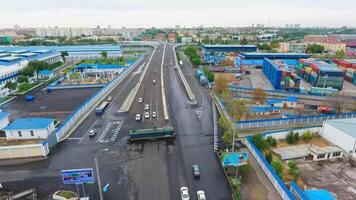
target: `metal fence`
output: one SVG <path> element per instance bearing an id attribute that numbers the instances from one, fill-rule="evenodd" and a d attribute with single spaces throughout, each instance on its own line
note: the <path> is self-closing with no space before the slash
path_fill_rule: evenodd
<path id="1" fill-rule="evenodd" d="M 57 139 L 57 142 L 61 141 L 69 132 L 71 130 L 77 125 L 82 117 L 93 109 L 94 109 L 96 104 L 97 104 L 105 98 L 107 94 L 108 94 L 132 71 L 144 58 L 144 56 L 140 57 L 135 63 L 126 69 L 118 76 L 111 82 L 105 87 L 100 90 L 93 96 L 86 101 L 78 108 L 58 127 L 54 133 Z"/>
<path id="2" fill-rule="evenodd" d="M 266 160 L 264 156 L 262 154 L 253 143 L 252 140 L 251 136 L 247 136 L 249 137 L 246 137 L 246 145 L 249 150 L 251 154 L 256 160 L 257 162 L 276 190 L 280 195 L 283 200 L 294 200 L 296 199 L 293 195 L 288 189 L 284 183 L 276 173 L 271 166 Z"/>
<path id="3" fill-rule="evenodd" d="M 297 98 L 310 99 L 319 100 L 323 100 L 326 98 L 334 98 L 336 97 L 320 95 L 316 94 L 307 94 L 296 92 L 291 92 L 279 90 L 264 90 L 268 95 L 279 96 L 287 97 L 292 96 L 299 97 Z M 238 92 L 242 92 L 247 93 L 252 91 L 256 89 L 257 88 L 240 87 L 232 85 L 230 85 L 227 87 L 231 90 L 230 91 Z"/>
<path id="4" fill-rule="evenodd" d="M 309 199 L 304 193 L 300 187 L 293 181 L 291 181 L 290 186 L 290 190 L 292 193 L 292 194 L 296 196 L 298 200 L 309 200 Z"/>
<path id="5" fill-rule="evenodd" d="M 272 119 L 254 120 L 242 121 L 236 122 L 238 129 L 243 129 L 260 128 L 269 127 L 276 126 L 274 127 L 283 126 L 308 125 L 318 125 L 322 124 L 323 121 L 328 120 L 337 119 L 356 118 L 356 112 L 352 112 L 350 113 L 346 113 L 328 114 L 309 116 L 294 117 L 288 118 L 276 118 Z"/>

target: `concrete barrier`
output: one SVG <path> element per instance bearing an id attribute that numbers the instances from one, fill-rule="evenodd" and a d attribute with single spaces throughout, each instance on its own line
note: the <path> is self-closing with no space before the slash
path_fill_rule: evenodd
<path id="1" fill-rule="evenodd" d="M 160 68 L 161 68 L 161 86 L 162 100 L 163 108 L 164 118 L 165 120 L 169 120 L 169 116 L 168 112 L 166 96 L 165 91 L 164 76 L 164 72 L 163 68 L 165 55 L 166 49 L 166 44 L 164 47 L 162 60 Z"/>
<path id="2" fill-rule="evenodd" d="M 0 160 L 11 159 L 19 159 L 37 157 L 45 157 L 47 156 L 49 152 L 48 143 L 44 142 L 46 143 L 38 144 L 19 145 L 1 146 L 0 149 Z"/>
<path id="3" fill-rule="evenodd" d="M 180 66 L 179 66 L 177 57 L 175 49 L 175 47 L 173 47 L 174 56 L 177 68 L 177 70 L 179 74 L 188 95 L 190 101 L 196 101 L 195 96 L 192 91 L 189 84 L 188 83 L 182 71 Z"/>

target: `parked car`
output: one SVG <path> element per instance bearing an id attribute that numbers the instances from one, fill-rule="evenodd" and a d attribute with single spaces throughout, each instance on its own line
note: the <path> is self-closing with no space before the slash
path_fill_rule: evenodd
<path id="1" fill-rule="evenodd" d="M 89 131 L 89 137 L 94 137 L 96 135 L 96 131 L 97 130 L 93 129 Z"/>
<path id="2" fill-rule="evenodd" d="M 199 191 L 197 191 L 197 199 L 200 200 L 206 200 L 205 192 L 201 190 Z"/>
<path id="3" fill-rule="evenodd" d="M 143 102 L 143 98 L 140 97 L 138 100 L 139 103 L 142 103 Z"/>
<path id="4" fill-rule="evenodd" d="M 181 199 L 184 200 L 190 200 L 189 192 L 187 187 L 181 187 L 180 191 L 181 193 Z"/>
<path id="5" fill-rule="evenodd" d="M 112 96 L 109 96 L 107 100 L 110 101 L 112 100 Z"/>
<path id="6" fill-rule="evenodd" d="M 142 120 L 141 119 L 141 115 L 140 114 L 136 114 L 135 120 L 138 121 Z"/>
<path id="7" fill-rule="evenodd" d="M 147 119 L 148 119 L 150 115 L 149 112 L 145 112 L 144 118 L 145 117 Z"/>
<path id="8" fill-rule="evenodd" d="M 199 178 L 200 176 L 200 174 L 199 165 L 193 165 L 192 168 L 192 172 L 194 177 Z"/>
<path id="9" fill-rule="evenodd" d="M 155 112 L 156 111 L 152 112 L 152 117 L 155 118 L 157 117 L 157 113 Z"/>
<path id="10" fill-rule="evenodd" d="M 149 104 L 146 104 L 144 109 L 147 110 L 149 110 Z"/>

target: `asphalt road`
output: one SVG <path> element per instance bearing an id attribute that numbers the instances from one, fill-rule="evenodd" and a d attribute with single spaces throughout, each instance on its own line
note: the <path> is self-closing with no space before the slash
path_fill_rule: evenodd
<path id="1" fill-rule="evenodd" d="M 179 188 L 186 185 L 190 190 L 191 199 L 196 198 L 196 190 L 205 190 L 208 199 L 220 200 L 231 199 L 231 193 L 218 160 L 213 152 L 212 119 L 211 102 L 207 90 L 199 86 L 193 76 L 187 77 L 189 83 L 198 100 L 198 104 L 192 104 L 188 99 L 184 87 L 178 74 L 174 69 L 175 64 L 172 46 L 168 44 L 164 53 L 164 44 L 160 44 L 153 57 L 151 63 L 147 63 L 150 55 L 146 56 L 145 60 L 110 94 L 113 99 L 103 115 L 98 117 L 93 112 L 83 121 L 69 138 L 58 145 L 47 160 L 14 166 L 0 166 L 0 180 L 7 189 L 16 191 L 36 186 L 39 190 L 40 199 L 45 199 L 55 190 L 63 188 L 75 191 L 76 187 L 72 185 L 62 185 L 60 175 L 60 169 L 71 169 L 91 167 L 100 172 L 100 181 L 102 185 L 110 184 L 109 190 L 103 194 L 104 199 L 155 200 L 180 199 Z M 177 136 L 175 142 L 162 140 L 128 144 L 126 139 L 131 128 L 147 128 L 164 126 L 169 125 L 175 128 Z M 118 113 L 119 109 L 139 79 L 144 67 L 148 67 L 146 76 L 128 113 Z M 170 120 L 166 122 L 163 117 L 162 98 L 160 86 L 160 69 L 163 56 L 165 52 L 164 63 L 164 77 Z M 86 193 L 91 199 L 99 199 L 98 180 L 94 184 L 85 185 Z M 144 114 L 144 104 L 150 104 L 150 118 L 138 122 L 134 120 L 137 113 Z M 201 179 L 194 179 L 191 170 L 192 164 L 200 164 Z M 94 137 L 89 139 L 88 134 L 91 129 L 95 129 L 98 134 Z M 189 67 L 183 67 L 184 74 L 192 74 Z M 152 111 L 157 111 L 157 118 L 152 118 Z M 144 103 L 137 102 L 139 97 L 143 97 Z M 155 79 L 157 84 L 152 84 Z"/>

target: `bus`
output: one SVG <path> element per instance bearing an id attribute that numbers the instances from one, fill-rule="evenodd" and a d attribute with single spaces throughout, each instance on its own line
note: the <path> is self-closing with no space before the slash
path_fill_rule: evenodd
<path id="1" fill-rule="evenodd" d="M 107 107 L 109 103 L 108 101 L 106 101 L 102 102 L 102 104 L 98 107 L 97 107 L 95 111 L 98 116 L 102 114 L 105 110 Z"/>

